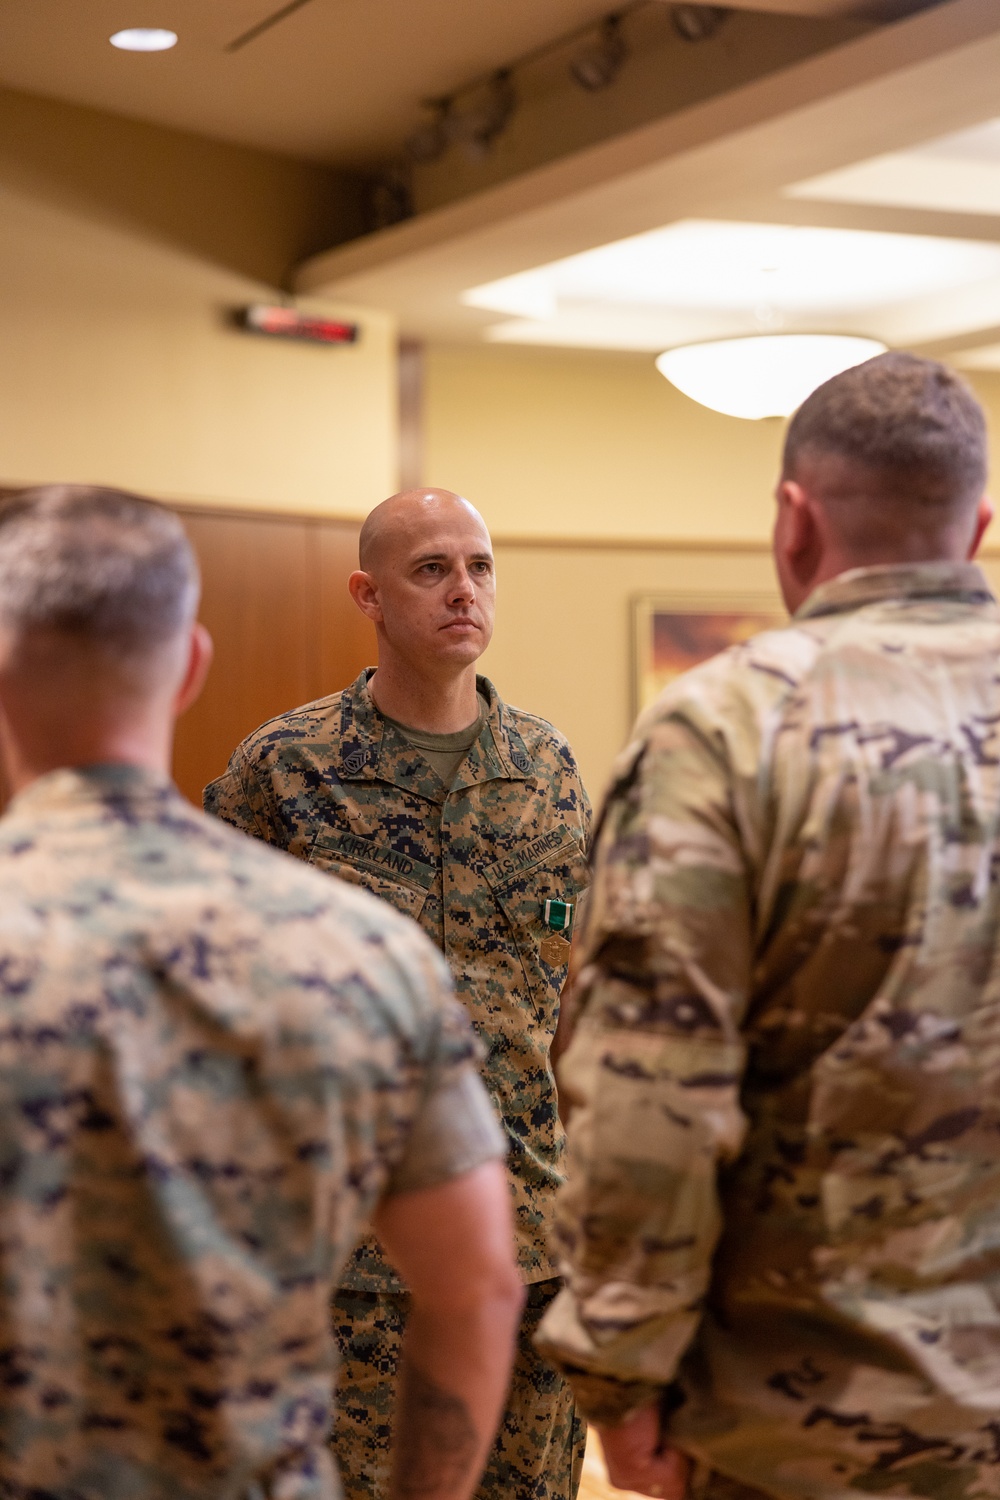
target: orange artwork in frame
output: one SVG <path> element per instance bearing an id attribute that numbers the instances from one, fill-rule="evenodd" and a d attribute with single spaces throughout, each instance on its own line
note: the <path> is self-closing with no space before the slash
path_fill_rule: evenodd
<path id="1" fill-rule="evenodd" d="M 742 643 L 758 633 L 786 625 L 789 619 L 776 592 L 763 592 L 750 594 L 704 595 L 643 595 L 633 599 L 633 711 L 636 716 L 650 705 L 674 678 L 732 645 Z"/>

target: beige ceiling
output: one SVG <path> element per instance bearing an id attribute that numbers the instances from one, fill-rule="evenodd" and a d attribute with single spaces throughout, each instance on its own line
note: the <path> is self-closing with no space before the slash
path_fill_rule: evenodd
<path id="1" fill-rule="evenodd" d="M 417 123 L 420 99 L 446 93 L 472 78 L 579 25 L 595 21 L 614 7 L 604 0 L 313 0 L 237 52 L 226 52 L 226 45 L 279 8 L 281 0 L 6 0 L 0 11 L 0 84 L 256 146 L 347 165 L 366 165 L 391 154 Z M 730 6 L 820 17 L 856 15 L 884 19 L 921 8 L 934 0 L 729 0 Z M 126 54 L 109 47 L 108 36 L 118 28 L 140 25 L 170 26 L 181 38 L 174 51 L 153 55 Z"/>
<path id="2" fill-rule="evenodd" d="M 953 0 L 948 4 L 850 42 L 458 202 L 315 258 L 300 270 L 297 289 L 390 309 L 408 334 L 439 339 L 480 339 L 498 315 L 462 303 L 462 291 L 682 219 L 711 219 L 869 229 L 1000 242 L 1000 147 L 995 126 L 968 131 L 1000 115 L 1000 3 L 996 0 Z M 1000 277 L 987 285 L 880 310 L 842 331 L 869 332 L 892 343 L 938 349 L 943 353 L 996 345 L 1000 330 Z M 914 154 L 949 181 L 965 168 L 993 175 L 974 201 L 874 198 L 869 174 L 845 174 L 845 168 L 874 159 L 909 162 Z"/>

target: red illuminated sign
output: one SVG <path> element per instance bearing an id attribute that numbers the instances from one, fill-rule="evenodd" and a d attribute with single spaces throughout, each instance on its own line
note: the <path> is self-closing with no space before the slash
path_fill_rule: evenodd
<path id="1" fill-rule="evenodd" d="M 244 308 L 239 316 L 240 325 L 249 331 L 263 335 L 329 345 L 350 344 L 359 340 L 359 325 L 302 314 L 290 307 L 255 304 Z"/>

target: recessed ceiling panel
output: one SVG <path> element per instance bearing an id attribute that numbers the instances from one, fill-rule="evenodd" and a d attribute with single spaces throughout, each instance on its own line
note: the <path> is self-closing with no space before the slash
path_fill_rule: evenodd
<path id="1" fill-rule="evenodd" d="M 513 322 L 495 325 L 489 336 L 502 341 L 583 344 L 589 335 L 602 347 L 654 348 L 691 338 L 787 329 L 854 327 L 866 331 L 892 308 L 1000 279 L 1000 246 L 956 239 L 789 225 L 688 220 L 465 291 L 462 299 L 468 306 L 513 315 Z"/>
<path id="2" fill-rule="evenodd" d="M 788 197 L 817 201 L 862 204 L 966 214 L 1000 215 L 1000 119 L 990 119 L 972 128 L 927 141 L 907 150 L 880 155 L 790 186 L 786 191 Z"/>
<path id="3" fill-rule="evenodd" d="M 950 362 L 963 369 L 1000 372 L 1000 343 L 992 343 L 981 347 L 949 355 Z"/>

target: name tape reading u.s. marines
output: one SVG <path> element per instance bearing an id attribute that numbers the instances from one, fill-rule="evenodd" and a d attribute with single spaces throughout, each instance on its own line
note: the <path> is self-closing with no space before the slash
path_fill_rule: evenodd
<path id="1" fill-rule="evenodd" d="M 580 846 L 566 826 L 561 826 L 517 845 L 507 851 L 484 871 L 491 884 L 495 887 L 545 861 L 552 854 L 566 849 L 569 853 Z"/>

